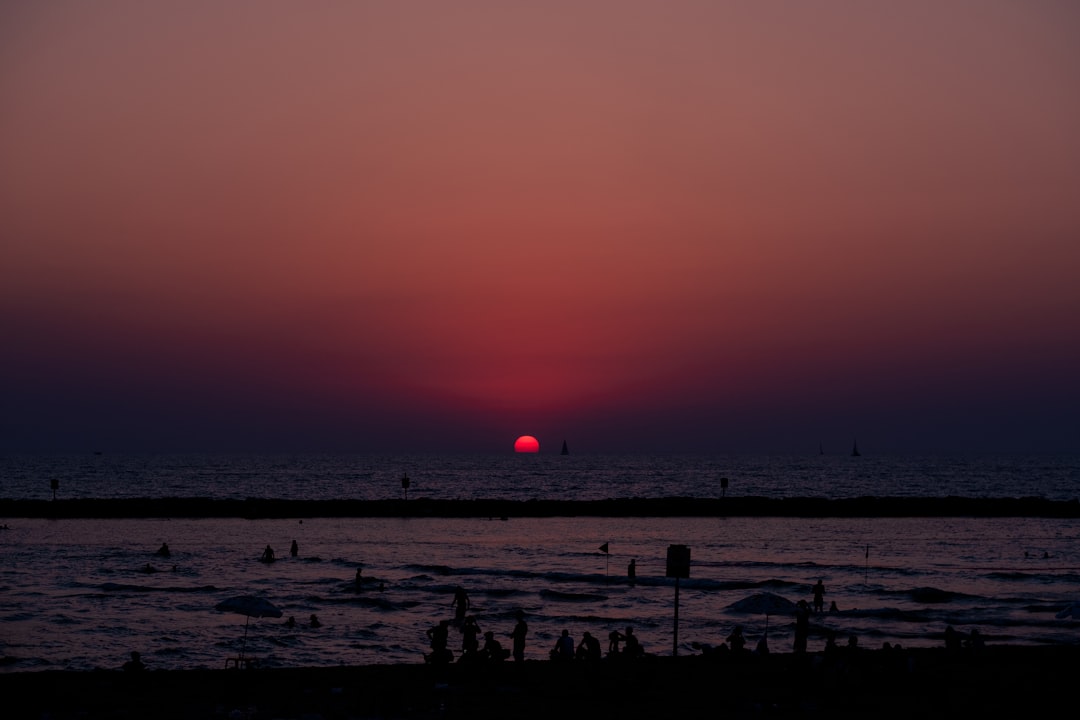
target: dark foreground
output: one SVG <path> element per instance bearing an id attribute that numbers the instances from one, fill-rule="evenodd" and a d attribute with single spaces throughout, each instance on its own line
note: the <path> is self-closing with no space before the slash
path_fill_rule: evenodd
<path id="1" fill-rule="evenodd" d="M 990 647 L 976 653 L 947 653 L 944 649 L 864 650 L 841 656 L 774 654 L 765 658 L 659 657 L 628 663 L 609 662 L 560 664 L 534 661 L 476 666 L 399 665 L 294 669 L 149 671 L 134 675 L 119 671 L 77 672 L 44 671 L 0 674 L 0 691 L 6 718 L 117 718 L 229 718 L 323 720 L 354 718 L 589 718 L 794 716 L 900 718 L 1017 714 L 1022 717 L 1039 717 L 1072 705 L 1080 647 Z"/>

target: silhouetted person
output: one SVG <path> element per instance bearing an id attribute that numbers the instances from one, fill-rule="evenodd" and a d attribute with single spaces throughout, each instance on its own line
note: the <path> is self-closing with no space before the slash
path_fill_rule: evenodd
<path id="1" fill-rule="evenodd" d="M 617 656 L 620 652 L 620 643 L 625 641 L 626 637 L 617 630 L 614 630 L 609 633 L 609 641 L 608 654 L 612 656 Z"/>
<path id="2" fill-rule="evenodd" d="M 163 542 L 161 546 L 155 553 L 156 556 L 163 557 L 167 558 L 171 556 L 171 552 L 167 544 Z"/>
<path id="3" fill-rule="evenodd" d="M 495 637 L 493 631 L 488 631 L 484 633 L 485 642 L 481 652 L 484 659 L 490 661 L 504 661 L 509 654 Z"/>
<path id="4" fill-rule="evenodd" d="M 470 602 L 467 593 L 462 587 L 458 586 L 455 591 L 455 595 L 451 607 L 456 608 L 455 620 L 459 623 L 463 621 L 469 608 Z"/>
<path id="5" fill-rule="evenodd" d="M 294 616 L 290 616 L 286 622 L 284 623 L 286 627 L 290 628 L 294 628 L 298 625 Z"/>
<path id="6" fill-rule="evenodd" d="M 144 567 L 140 570 L 146 574 L 150 574 L 158 572 L 156 568 L 149 563 L 146 563 Z"/>
<path id="7" fill-rule="evenodd" d="M 356 592 L 360 592 L 362 589 L 362 569 L 358 567 L 356 570 L 355 579 L 355 584 L 354 588 Z"/>
<path id="8" fill-rule="evenodd" d="M 769 655 L 769 649 L 767 639 L 767 633 L 762 635 L 757 644 L 754 652 L 758 655 Z"/>
<path id="9" fill-rule="evenodd" d="M 523 611 L 519 610 L 517 613 L 517 621 L 511 635 L 513 643 L 513 656 L 516 662 L 522 662 L 524 659 L 524 653 L 528 628 Z"/>
<path id="10" fill-rule="evenodd" d="M 294 558 L 298 556 L 298 545 L 296 540 L 294 539 L 291 544 L 290 551 L 290 555 Z"/>
<path id="11" fill-rule="evenodd" d="M 636 578 L 636 559 L 632 559 L 628 565 L 627 572 L 627 576 L 630 581 L 634 581 Z"/>
<path id="12" fill-rule="evenodd" d="M 579 644 L 576 651 L 576 658 L 591 661 L 601 660 L 601 652 L 600 641 L 592 635 L 589 631 L 584 631 L 582 640 Z"/>
<path id="13" fill-rule="evenodd" d="M 449 620 L 441 620 L 437 625 L 429 629 L 426 633 L 430 641 L 431 653 L 428 657 L 429 662 L 436 663 L 442 663 L 450 661 L 450 652 L 447 646 L 449 630 Z"/>
<path id="14" fill-rule="evenodd" d="M 836 632 L 830 630 L 828 634 L 824 649 L 824 651 L 827 657 L 833 656 L 839 648 L 836 642 Z"/>
<path id="15" fill-rule="evenodd" d="M 623 653 L 630 658 L 636 658 L 644 655 L 644 649 L 641 645 L 636 635 L 634 635 L 632 627 L 627 626 L 624 636 L 625 646 Z"/>
<path id="16" fill-rule="evenodd" d="M 275 560 L 275 554 L 273 550 L 269 544 L 265 548 L 260 559 L 264 562 L 271 562 Z"/>
<path id="17" fill-rule="evenodd" d="M 985 646 L 985 644 L 981 634 L 977 628 L 970 630 L 967 642 L 967 646 L 974 651 L 981 651 Z"/>
<path id="18" fill-rule="evenodd" d="M 823 613 L 825 588 L 821 579 L 820 578 L 813 587 L 813 595 L 814 613 Z"/>
<path id="19" fill-rule="evenodd" d="M 478 656 L 480 645 L 479 641 L 480 631 L 479 625 L 474 616 L 468 616 L 465 620 L 462 626 L 462 655 L 459 659 L 459 661 L 474 659 Z"/>
<path id="20" fill-rule="evenodd" d="M 563 629 L 561 635 L 556 641 L 555 645 L 550 652 L 551 659 L 557 661 L 568 661 L 574 658 L 575 645 L 567 630 Z"/>
<path id="21" fill-rule="evenodd" d="M 831 601 L 829 609 L 829 613 L 838 613 L 839 609 L 836 602 L 835 601 Z"/>
<path id="22" fill-rule="evenodd" d="M 732 651 L 736 653 L 742 652 L 745 648 L 746 642 L 741 625 L 737 625 L 732 631 L 726 639 L 729 644 Z"/>
<path id="23" fill-rule="evenodd" d="M 961 649 L 963 640 L 962 634 L 957 631 L 950 625 L 948 625 L 945 630 L 944 637 L 946 650 L 950 652 L 956 652 Z"/>
<path id="24" fill-rule="evenodd" d="M 799 653 L 805 653 L 807 649 L 807 642 L 809 626 L 809 608 L 805 600 L 799 600 L 796 606 L 796 616 L 794 640 L 794 652 Z"/>
<path id="25" fill-rule="evenodd" d="M 321 623 L 318 618 L 316 614 L 311 614 L 310 619 L 310 627 L 316 629 L 321 627 Z"/>
<path id="26" fill-rule="evenodd" d="M 123 664 L 122 669 L 126 672 L 141 672 L 147 668 L 142 661 L 140 653 L 136 651 L 132 651 L 130 654 L 130 660 L 129 660 Z"/>

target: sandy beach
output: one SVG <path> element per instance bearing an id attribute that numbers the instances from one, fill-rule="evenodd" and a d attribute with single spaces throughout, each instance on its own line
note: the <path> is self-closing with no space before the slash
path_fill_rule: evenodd
<path id="1" fill-rule="evenodd" d="M 0 675 L 6 718 L 261 718 L 271 719 L 424 718 L 659 717 L 681 715 L 867 717 L 969 716 L 1012 712 L 1034 717 L 1072 701 L 1075 670 L 1080 664 L 1080 646 L 1038 647 L 990 646 L 978 651 L 947 652 L 944 648 L 901 650 L 862 650 L 829 658 L 820 653 L 729 656 L 648 657 L 634 662 L 506 662 L 483 665 L 384 665 L 317 668 L 171 671 L 25 672 Z"/>

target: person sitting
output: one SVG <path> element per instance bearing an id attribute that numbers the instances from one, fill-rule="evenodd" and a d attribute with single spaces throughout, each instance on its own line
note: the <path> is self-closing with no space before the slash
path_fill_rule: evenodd
<path id="1" fill-rule="evenodd" d="M 432 652 L 424 657 L 427 662 L 437 664 L 449 663 L 452 659 L 452 651 L 448 649 L 449 620 L 440 620 L 438 624 L 428 629 L 426 633 L 429 639 Z"/>
<path id="2" fill-rule="evenodd" d="M 581 642 L 576 649 L 576 658 L 581 660 L 594 661 L 601 659 L 601 654 L 600 641 L 592 635 L 589 631 L 585 631 Z"/>
<path id="3" fill-rule="evenodd" d="M 634 635 L 632 627 L 628 626 L 625 632 L 625 646 L 623 653 L 630 658 L 637 658 L 643 656 L 645 652 L 636 635 Z"/>
<path id="4" fill-rule="evenodd" d="M 145 670 L 145 666 L 141 659 L 140 653 L 136 651 L 132 651 L 130 655 L 131 659 L 123 664 L 122 669 L 126 672 L 140 672 Z"/>
<path id="5" fill-rule="evenodd" d="M 567 630 L 563 629 L 561 635 L 550 652 L 551 659 L 557 661 L 568 661 L 574 659 L 574 643 Z"/>
<path id="6" fill-rule="evenodd" d="M 620 652 L 620 642 L 625 641 L 625 636 L 617 630 L 614 630 L 609 633 L 609 639 L 608 656 L 617 656 Z"/>
<path id="7" fill-rule="evenodd" d="M 727 637 L 727 641 L 730 645 L 732 652 L 739 653 L 745 649 L 746 641 L 743 632 L 742 626 L 735 626 L 731 634 Z"/>
<path id="8" fill-rule="evenodd" d="M 504 661 L 509 655 L 509 651 L 505 650 L 500 643 L 494 636 L 493 631 L 488 631 L 484 633 L 485 642 L 480 654 L 484 660 L 491 661 Z"/>

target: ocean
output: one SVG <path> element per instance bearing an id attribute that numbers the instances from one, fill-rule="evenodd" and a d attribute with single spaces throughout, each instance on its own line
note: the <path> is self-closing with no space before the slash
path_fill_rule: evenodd
<path id="1" fill-rule="evenodd" d="M 55 519 L 4 517 L 0 525 L 0 671 L 118 668 L 135 649 L 150 668 L 217 668 L 242 650 L 266 667 L 423 663 L 429 627 L 453 616 L 454 589 L 464 588 L 481 630 L 492 630 L 507 648 L 516 612 L 523 610 L 530 628 L 526 658 L 543 660 L 564 628 L 578 641 L 587 630 L 607 645 L 608 633 L 631 626 L 648 652 L 690 654 L 721 643 L 740 624 L 752 647 L 763 635 L 774 652 L 792 649 L 794 615 L 741 608 L 745 600 L 768 592 L 790 602 L 812 599 L 812 586 L 820 579 L 838 610 L 812 615 L 809 649 L 820 650 L 829 634 L 873 648 L 887 642 L 909 647 L 941 646 L 945 627 L 979 631 L 989 644 L 1043 645 L 1078 642 L 1079 620 L 1057 615 L 1080 599 L 1080 519 L 1063 518 L 518 517 Z M 575 455 L 438 456 L 123 456 L 102 453 L 76 456 L 11 456 L 0 458 L 0 499 L 42 499 L 59 498 L 181 498 L 318 500 L 403 498 L 402 476 L 409 476 L 408 498 L 521 500 L 749 496 L 778 497 L 1034 497 L 1074 502 L 1080 494 L 1080 458 L 1071 456 L 915 457 L 824 455 L 777 457 L 614 457 Z M 281 609 L 282 618 L 249 618 L 214 609 L 225 598 L 260 595 Z M 691 555 L 689 577 L 677 581 L 665 573 L 669 546 L 686 545 Z M 276 563 L 257 560 L 268 543 L 276 552 Z M 450 648 L 459 655 L 460 633 L 451 631 Z M 171 558 L 154 556 L 161 543 L 169 543 Z M 637 562 L 634 581 L 626 576 L 629 561 Z M 358 592 L 354 580 L 359 568 L 364 580 Z"/>

